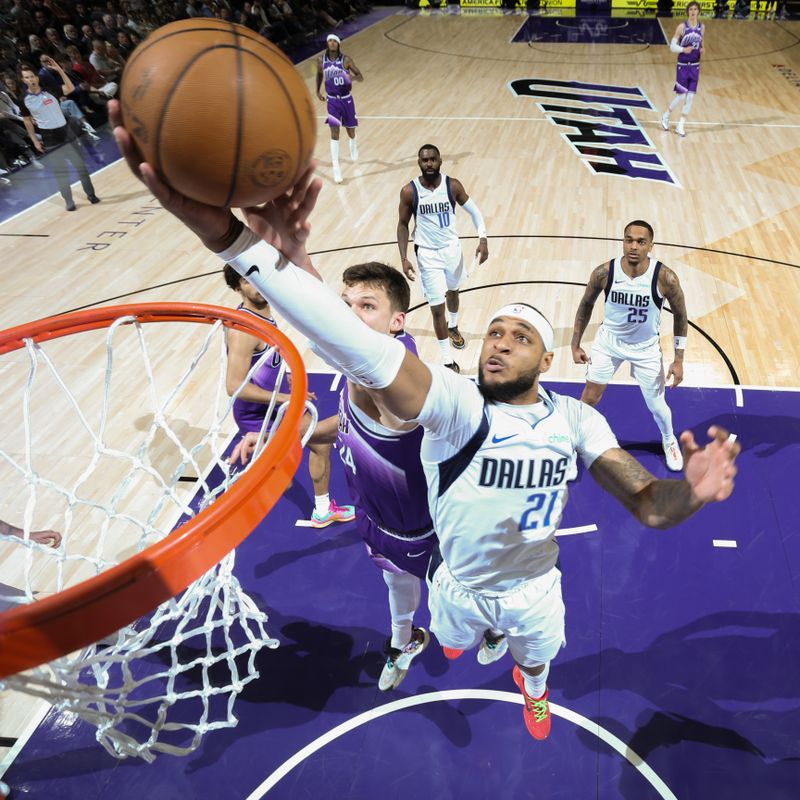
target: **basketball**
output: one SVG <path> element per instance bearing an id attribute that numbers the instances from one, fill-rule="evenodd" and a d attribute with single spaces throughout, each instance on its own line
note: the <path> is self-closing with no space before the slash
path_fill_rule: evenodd
<path id="1" fill-rule="evenodd" d="M 273 44 L 244 26 L 213 19 L 186 19 L 159 28 L 135 50 L 125 68 L 120 86 L 120 103 L 124 124 L 144 157 L 173 189 L 191 198 L 215 206 L 248 206 L 268 202 L 291 188 L 307 167 L 315 145 L 316 122 L 307 86 L 289 59 Z"/>

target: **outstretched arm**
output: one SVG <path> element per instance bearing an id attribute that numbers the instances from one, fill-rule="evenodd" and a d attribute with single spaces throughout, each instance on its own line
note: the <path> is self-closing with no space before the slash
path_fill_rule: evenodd
<path id="1" fill-rule="evenodd" d="M 398 341 L 372 330 L 352 313 L 339 296 L 320 280 L 305 251 L 305 243 L 310 231 L 309 217 L 321 189 L 321 181 L 312 178 L 313 164 L 291 191 L 264 206 L 242 209 L 247 223 L 247 228 L 226 209 L 206 205 L 183 196 L 162 181 L 152 166 L 143 162 L 130 136 L 122 126 L 118 102 L 109 101 L 109 114 L 118 146 L 134 175 L 141 179 L 163 207 L 195 233 L 204 245 L 230 264 L 254 286 L 287 321 L 313 341 L 322 355 L 355 382 L 366 386 L 378 394 L 383 405 L 399 419 L 408 420 L 419 416 L 431 385 L 431 371 Z"/>
<path id="2" fill-rule="evenodd" d="M 589 357 L 580 345 L 582 337 L 591 318 L 595 302 L 600 294 L 604 289 L 608 278 L 609 262 L 606 262 L 593 270 L 576 314 L 571 345 L 573 359 L 576 364 L 583 363 L 589 363 Z"/>
<path id="3" fill-rule="evenodd" d="M 691 432 L 681 434 L 685 463 L 683 480 L 657 480 L 635 459 L 620 447 L 606 451 L 593 462 L 589 471 L 600 486 L 614 496 L 640 521 L 648 527 L 667 529 L 685 520 L 707 503 L 726 499 L 732 493 L 736 472 L 735 459 L 740 450 L 739 444 L 733 441 L 726 430 L 713 426 L 707 432 L 712 441 L 702 449 L 697 445 Z"/>
<path id="4" fill-rule="evenodd" d="M 43 530 L 39 531 L 30 531 L 30 540 L 39 544 L 48 545 L 54 548 L 58 547 L 61 543 L 62 537 L 59 532 L 52 530 Z M 24 538 L 24 530 L 7 522 L 0 520 L 0 534 L 22 538 Z"/>
<path id="5" fill-rule="evenodd" d="M 489 257 L 488 242 L 486 227 L 482 215 L 475 202 L 467 194 L 461 182 L 455 179 L 451 179 L 451 186 L 457 203 L 460 204 L 469 215 L 474 225 L 479 238 L 479 243 L 476 249 L 475 255 L 479 259 L 478 263 L 483 264 Z"/>
<path id="6" fill-rule="evenodd" d="M 672 388 L 676 387 L 683 381 L 683 364 L 688 328 L 688 317 L 686 309 L 685 298 L 677 276 L 674 271 L 662 265 L 662 268 L 659 275 L 658 288 L 661 293 L 669 302 L 673 315 L 674 351 L 674 359 L 668 370 L 666 378 L 673 377 Z"/>
<path id="7" fill-rule="evenodd" d="M 413 201 L 413 191 L 409 183 L 402 188 L 400 195 L 398 224 L 397 225 L 397 239 L 401 262 L 401 266 L 406 277 L 411 281 L 415 281 L 415 271 L 413 266 L 407 256 L 409 237 L 409 226 L 413 211 L 412 203 Z"/>

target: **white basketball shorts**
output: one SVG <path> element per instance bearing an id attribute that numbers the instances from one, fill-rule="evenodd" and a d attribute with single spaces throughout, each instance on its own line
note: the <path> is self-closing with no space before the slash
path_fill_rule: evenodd
<path id="1" fill-rule="evenodd" d="M 455 240 L 452 244 L 440 249 L 416 248 L 416 257 L 423 293 L 430 306 L 442 305 L 445 301 L 446 292 L 458 289 L 463 284 L 465 277 L 462 249 L 459 240 Z"/>
<path id="2" fill-rule="evenodd" d="M 480 592 L 467 588 L 456 580 L 442 561 L 434 574 L 429 593 L 429 606 L 431 614 L 431 629 L 443 646 L 463 650 L 477 646 L 487 629 L 491 628 L 502 631 L 505 635 L 514 661 L 523 666 L 536 666 L 551 661 L 565 643 L 565 608 L 562 600 L 560 571 L 554 567 L 544 575 L 533 578 L 506 592 Z"/>
<path id="3" fill-rule="evenodd" d="M 622 363 L 629 362 L 631 366 L 631 376 L 639 385 L 643 393 L 653 397 L 665 392 L 665 376 L 659 338 L 643 344 L 630 344 L 622 341 L 608 332 L 601 326 L 591 348 L 590 363 L 587 368 L 586 379 L 593 383 L 605 385 L 609 383 Z"/>

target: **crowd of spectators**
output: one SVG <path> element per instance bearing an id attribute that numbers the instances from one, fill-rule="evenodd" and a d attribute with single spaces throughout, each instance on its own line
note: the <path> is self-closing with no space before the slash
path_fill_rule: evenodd
<path id="1" fill-rule="evenodd" d="M 368 0 L 210 0 L 110 0 L 99 2 L 76 2 L 72 0 L 0 0 L 0 183 L 9 183 L 8 175 L 13 166 L 40 166 L 23 122 L 23 108 L 26 86 L 21 76 L 24 68 L 33 69 L 38 75 L 41 89 L 57 98 L 74 136 L 96 137 L 95 128 L 106 120 L 106 102 L 116 94 L 125 63 L 137 46 L 155 29 L 171 21 L 196 17 L 216 18 L 245 25 L 286 50 L 319 33 L 331 30 L 369 10 Z M 64 84 L 50 59 L 57 63 L 71 81 L 74 90 L 68 95 L 63 94 Z"/>

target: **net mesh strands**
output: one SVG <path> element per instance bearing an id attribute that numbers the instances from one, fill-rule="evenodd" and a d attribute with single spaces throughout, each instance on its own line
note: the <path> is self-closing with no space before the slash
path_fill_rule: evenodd
<path id="1" fill-rule="evenodd" d="M 62 338 L 24 338 L 19 347 L 0 356 L 6 390 L 2 408 L 8 428 L 0 433 L 0 518 L 24 529 L 21 537 L 0 534 L 0 621 L 0 644 L 7 619 L 23 606 L 50 598 L 140 557 L 142 570 L 152 570 L 154 546 L 170 546 L 175 538 L 226 503 L 244 506 L 252 492 L 241 492 L 250 471 L 260 469 L 291 405 L 276 406 L 277 392 L 292 393 L 292 404 L 305 401 L 305 376 L 298 355 L 292 382 L 283 357 L 259 439 L 264 440 L 245 469 L 228 464 L 234 399 L 262 364 L 291 348 L 256 323 L 253 332 L 269 344 L 232 397 L 226 390 L 226 329 L 233 326 L 214 315 L 244 319 L 243 313 L 192 305 L 203 310 L 203 326 L 184 318 L 166 323 L 125 313 L 100 329 L 89 328 Z M 115 757 L 137 756 L 151 761 L 158 753 L 185 754 L 196 748 L 205 732 L 235 725 L 234 701 L 245 686 L 259 677 L 255 659 L 260 650 L 279 646 L 266 630 L 267 617 L 244 591 L 234 573 L 235 551 L 225 546 L 223 555 L 203 564 L 191 548 L 184 556 L 199 577 L 176 594 L 173 578 L 164 577 L 163 603 L 119 629 L 46 663 L 0 678 L 0 689 L 15 689 L 47 699 L 61 710 L 96 726 L 98 742 Z M 56 548 L 30 540 L 30 533 L 44 528 L 60 531 L 63 540 Z M 261 518 L 252 512 L 238 542 Z M 99 599 L 110 610 L 118 611 L 113 594 Z M 199 529 L 195 551 L 209 536 Z M 299 434 L 300 410 L 291 415 Z M 296 440 L 297 453 L 285 482 L 300 459 Z"/>

